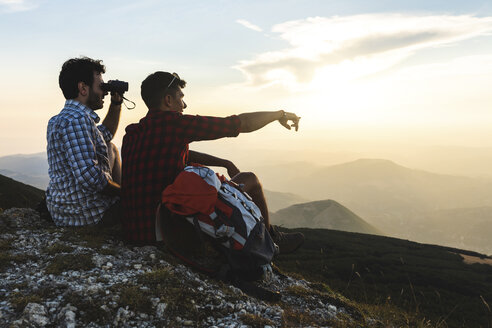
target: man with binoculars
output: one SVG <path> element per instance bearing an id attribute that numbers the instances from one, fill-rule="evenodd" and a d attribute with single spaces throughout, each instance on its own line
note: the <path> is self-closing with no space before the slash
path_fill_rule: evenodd
<path id="1" fill-rule="evenodd" d="M 121 214 L 120 194 L 121 172 L 121 165 L 117 148 L 111 141 L 118 127 L 124 90 L 126 91 L 124 82 L 104 83 L 102 78 L 105 68 L 101 61 L 85 57 L 68 59 L 63 65 L 59 77 L 59 84 L 66 99 L 65 105 L 59 114 L 50 119 L 47 130 L 47 150 L 50 180 L 46 193 L 46 204 L 56 226 L 77 226 L 102 223 L 110 225 L 116 222 Z M 95 125 L 101 120 L 95 111 L 103 107 L 104 98 L 111 91 L 111 103 L 107 114 L 101 125 Z"/>

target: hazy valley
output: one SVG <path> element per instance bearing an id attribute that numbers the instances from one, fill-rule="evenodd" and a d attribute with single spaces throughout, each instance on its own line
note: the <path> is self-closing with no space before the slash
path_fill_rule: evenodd
<path id="1" fill-rule="evenodd" d="M 439 174 L 407 168 L 388 160 L 376 159 L 361 159 L 341 164 L 324 166 L 303 162 L 288 162 L 284 164 L 268 165 L 259 165 L 253 170 L 258 175 L 264 186 L 273 222 L 289 227 L 326 228 L 348 231 L 380 234 L 422 242 L 464 248 L 492 255 L 492 243 L 488 240 L 492 232 L 492 179 Z M 44 190 L 48 182 L 46 156 L 45 152 L 31 155 L 16 155 L 0 157 L 0 173 Z"/>
<path id="2" fill-rule="evenodd" d="M 465 248 L 492 254 L 492 243 L 489 239 L 492 222 L 492 180 L 485 178 L 476 178 L 438 174 L 409 169 L 387 160 L 371 159 L 363 159 L 355 161 L 321 168 L 307 163 L 292 163 L 281 165 L 260 167 L 257 172 L 266 187 L 275 190 L 287 191 L 312 200 L 335 200 L 386 235 L 422 242 Z"/>

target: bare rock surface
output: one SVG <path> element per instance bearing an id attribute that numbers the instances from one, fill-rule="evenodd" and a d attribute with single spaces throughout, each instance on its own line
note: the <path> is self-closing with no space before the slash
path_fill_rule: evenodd
<path id="1" fill-rule="evenodd" d="M 336 326 L 342 319 L 346 322 L 357 321 L 357 311 L 337 301 L 333 296 L 308 282 L 277 274 L 262 283 L 262 287 L 281 293 L 281 300 L 273 303 L 263 301 L 245 294 L 239 289 L 212 279 L 180 264 L 162 248 L 152 246 L 138 247 L 125 245 L 114 231 L 104 231 L 97 227 L 75 228 L 60 228 L 40 219 L 35 210 L 23 208 L 13 208 L 0 213 L 0 327 L 214 327 L 269 327 L 292 326 Z"/>

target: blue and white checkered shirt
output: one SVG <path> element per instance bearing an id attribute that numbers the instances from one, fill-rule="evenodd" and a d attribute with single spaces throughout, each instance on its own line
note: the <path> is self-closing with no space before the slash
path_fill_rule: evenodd
<path id="1" fill-rule="evenodd" d="M 99 223 L 105 212 L 118 198 L 104 195 L 101 192 L 111 178 L 111 171 L 108 156 L 108 149 L 107 144 L 113 137 L 110 131 L 103 125 L 96 126 L 100 119 L 95 112 L 79 102 L 74 100 L 67 100 L 64 107 L 60 113 L 49 120 L 47 131 L 47 150 L 50 180 L 46 195 L 47 206 L 56 226 L 78 226 Z"/>

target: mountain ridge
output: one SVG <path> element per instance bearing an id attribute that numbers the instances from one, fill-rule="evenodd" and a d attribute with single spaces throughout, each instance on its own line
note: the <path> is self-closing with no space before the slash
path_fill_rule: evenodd
<path id="1" fill-rule="evenodd" d="M 322 200 L 305 203 L 296 204 L 280 210 L 274 213 L 270 217 L 270 221 L 275 224 L 289 228 L 323 228 L 337 230 L 374 234 L 383 234 L 381 231 L 372 226 L 347 208 L 334 200 Z"/>

